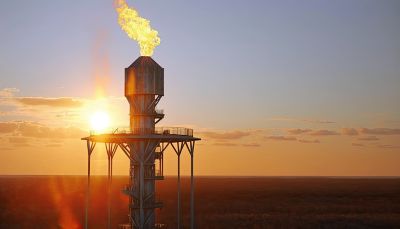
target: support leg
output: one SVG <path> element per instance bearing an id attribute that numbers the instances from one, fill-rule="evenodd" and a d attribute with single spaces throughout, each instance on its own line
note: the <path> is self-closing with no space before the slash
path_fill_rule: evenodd
<path id="1" fill-rule="evenodd" d="M 91 142 L 88 140 L 85 142 L 87 143 L 88 157 L 88 161 L 87 170 L 88 168 L 87 175 L 87 184 L 86 197 L 85 216 L 85 229 L 88 229 L 88 218 L 89 210 L 88 212 L 89 207 L 90 189 L 90 163 L 91 155 L 96 145 L 96 142 Z"/>
<path id="2" fill-rule="evenodd" d="M 89 204 L 90 188 L 90 155 L 88 152 L 88 156 L 87 177 L 87 181 L 86 198 L 85 215 L 85 229 L 88 229 L 88 212 Z"/>
<path id="3" fill-rule="evenodd" d="M 178 166 L 177 187 L 178 185 L 177 190 L 178 194 L 177 199 L 177 209 L 178 207 L 177 214 L 177 228 L 180 229 L 181 225 L 181 198 L 180 191 L 181 193 L 180 175 L 180 156 L 183 149 L 185 143 L 184 142 L 180 143 L 178 142 L 176 148 L 171 142 L 171 145 L 176 153 L 178 157 Z"/>
<path id="4" fill-rule="evenodd" d="M 190 185 L 190 228 L 193 229 L 194 229 L 195 225 L 194 208 L 194 147 L 195 141 L 191 141 L 185 143 L 190 155 L 191 162 L 191 166 Z"/>
<path id="5" fill-rule="evenodd" d="M 112 176 L 113 162 L 113 158 L 118 147 L 118 145 L 117 144 L 109 143 L 105 143 L 107 155 L 108 157 L 108 183 L 107 181 L 108 189 L 108 197 L 107 195 L 108 201 L 108 217 L 107 228 L 110 229 L 111 229 L 111 218 L 112 198 L 112 192 L 111 194 L 112 188 Z"/>
<path id="6" fill-rule="evenodd" d="M 190 187 L 190 222 L 190 228 L 193 229 L 194 229 L 194 184 L 193 167 L 194 167 L 193 148 L 191 154 L 190 152 L 191 160 L 191 171 L 190 182 L 191 180 Z"/>
<path id="7" fill-rule="evenodd" d="M 107 205 L 108 209 L 107 226 L 108 229 L 111 229 L 111 159 L 109 155 L 108 158 L 108 180 L 107 184 L 108 188 L 107 192 L 108 206 Z"/>
<path id="8" fill-rule="evenodd" d="M 177 215 L 178 227 L 176 228 L 180 229 L 181 219 L 181 197 L 180 193 L 181 189 L 180 178 L 180 154 L 178 154 L 178 173 L 177 177 L 178 193 L 177 199 L 178 203 Z"/>

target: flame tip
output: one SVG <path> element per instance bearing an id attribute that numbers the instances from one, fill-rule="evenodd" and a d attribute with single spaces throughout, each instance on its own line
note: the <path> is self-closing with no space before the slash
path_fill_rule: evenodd
<path id="1" fill-rule="evenodd" d="M 159 45 L 161 40 L 158 36 L 158 31 L 152 29 L 150 25 L 150 21 L 144 18 L 140 17 L 137 11 L 133 8 L 129 8 L 125 0 L 114 0 L 114 6 L 118 14 L 118 22 L 122 30 L 123 30 L 127 33 L 128 37 L 138 42 L 140 49 L 140 56 L 152 56 L 154 51 L 155 47 Z"/>

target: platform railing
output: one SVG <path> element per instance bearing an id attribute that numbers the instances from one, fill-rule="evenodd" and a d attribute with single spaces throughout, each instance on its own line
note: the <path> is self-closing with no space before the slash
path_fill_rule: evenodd
<path id="1" fill-rule="evenodd" d="M 166 229 L 167 227 L 167 225 L 165 224 L 160 223 L 156 223 L 155 225 L 155 229 Z"/>
<path id="2" fill-rule="evenodd" d="M 146 170 L 144 173 L 145 180 L 146 179 L 153 179 L 157 177 L 162 177 L 163 175 L 161 171 L 162 170 L 157 169 L 153 170 L 154 168 L 150 170 Z"/>
<path id="3" fill-rule="evenodd" d="M 158 114 L 164 114 L 164 110 L 162 109 L 155 109 L 155 113 Z"/>
<path id="4" fill-rule="evenodd" d="M 155 109 L 147 111 L 131 113 L 134 115 L 152 115 L 156 114 L 163 115 L 164 113 L 164 109 L 160 109 L 156 108 Z M 131 115 L 130 113 L 129 115 Z"/>
<path id="5" fill-rule="evenodd" d="M 90 135 L 107 134 L 128 134 L 145 135 L 150 134 L 169 135 L 193 136 L 193 129 L 186 128 L 182 127 L 156 127 L 155 129 L 147 128 L 134 128 L 134 129 L 123 127 L 125 128 L 118 128 L 106 131 L 96 132 L 98 131 L 90 131 Z"/>
<path id="6" fill-rule="evenodd" d="M 167 227 L 167 225 L 165 224 L 160 223 L 156 223 L 154 228 L 157 229 L 166 229 Z M 133 227 L 129 224 L 119 224 L 119 227 L 117 228 L 122 229 L 130 229 Z M 135 226 L 134 228 L 136 228 Z"/>

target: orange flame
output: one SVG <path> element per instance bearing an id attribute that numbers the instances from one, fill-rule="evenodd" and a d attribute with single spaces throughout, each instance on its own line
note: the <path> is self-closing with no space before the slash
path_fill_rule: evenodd
<path id="1" fill-rule="evenodd" d="M 160 39 L 156 30 L 152 29 L 150 25 L 150 21 L 139 16 L 138 12 L 134 8 L 129 8 L 125 0 L 114 0 L 115 6 L 118 16 L 118 22 L 121 27 L 127 34 L 130 38 L 137 41 L 140 47 L 140 54 L 143 56 L 151 56 L 156 46 L 160 45 Z"/>

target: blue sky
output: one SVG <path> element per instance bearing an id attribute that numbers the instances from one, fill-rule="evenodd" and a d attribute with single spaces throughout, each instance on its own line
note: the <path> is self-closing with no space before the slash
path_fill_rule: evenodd
<path id="1" fill-rule="evenodd" d="M 291 128 L 332 129 L 348 128 L 400 128 L 400 34 L 400 2 L 396 0 L 358 0 L 318 1 L 314 0 L 252 1 L 226 0 L 170 1 L 126 1 L 139 11 L 140 15 L 150 20 L 152 27 L 158 30 L 162 44 L 156 48 L 153 58 L 165 69 L 165 96 L 160 104 L 167 115 L 164 124 L 190 125 L 200 129 L 227 131 L 250 129 L 270 129 Z M 130 65 L 139 55 L 139 49 L 135 41 L 130 40 L 117 24 L 117 15 L 110 1 L 103 0 L 71 1 L 57 1 L 49 0 L 31 1 L 0 1 L 0 88 L 18 88 L 18 97 L 68 97 L 88 99 L 94 97 L 94 87 L 95 75 L 102 71 L 108 77 L 107 96 L 122 97 L 123 93 L 124 68 Z M 0 121 L 21 120 L 20 116 L 0 116 Z M 121 102 L 122 117 L 126 117 L 128 103 Z M 2 106 L 3 111 L 9 108 Z M 396 138 L 389 141 L 397 142 Z"/>
<path id="2" fill-rule="evenodd" d="M 279 116 L 310 116 L 325 119 L 331 118 L 356 122 L 364 115 L 380 112 L 387 113 L 387 119 L 399 117 L 399 108 L 395 105 L 400 93 L 400 30 L 399 1 L 188 1 L 128 1 L 129 5 L 134 5 L 143 17 L 150 19 L 152 26 L 158 30 L 162 40 L 161 44 L 155 51 L 154 59 L 166 68 L 166 99 L 173 109 L 184 103 L 187 109 L 192 102 L 196 101 L 193 115 L 208 116 L 210 125 L 226 129 L 233 123 L 225 120 L 225 114 L 235 115 L 250 119 Z M 93 70 L 96 66 L 93 60 L 95 45 L 102 33 L 105 37 L 101 48 L 109 55 L 111 84 L 109 93 L 118 97 L 122 94 L 123 68 L 129 65 L 138 55 L 137 43 L 128 39 L 116 24 L 116 15 L 110 1 L 86 1 L 78 3 L 71 1 L 10 1 L 2 2 L 0 29 L 2 35 L 0 61 L 1 87 L 18 87 L 24 96 L 90 96 Z M 212 118 L 209 112 L 216 112 Z M 254 127 L 255 123 L 245 123 Z"/>

